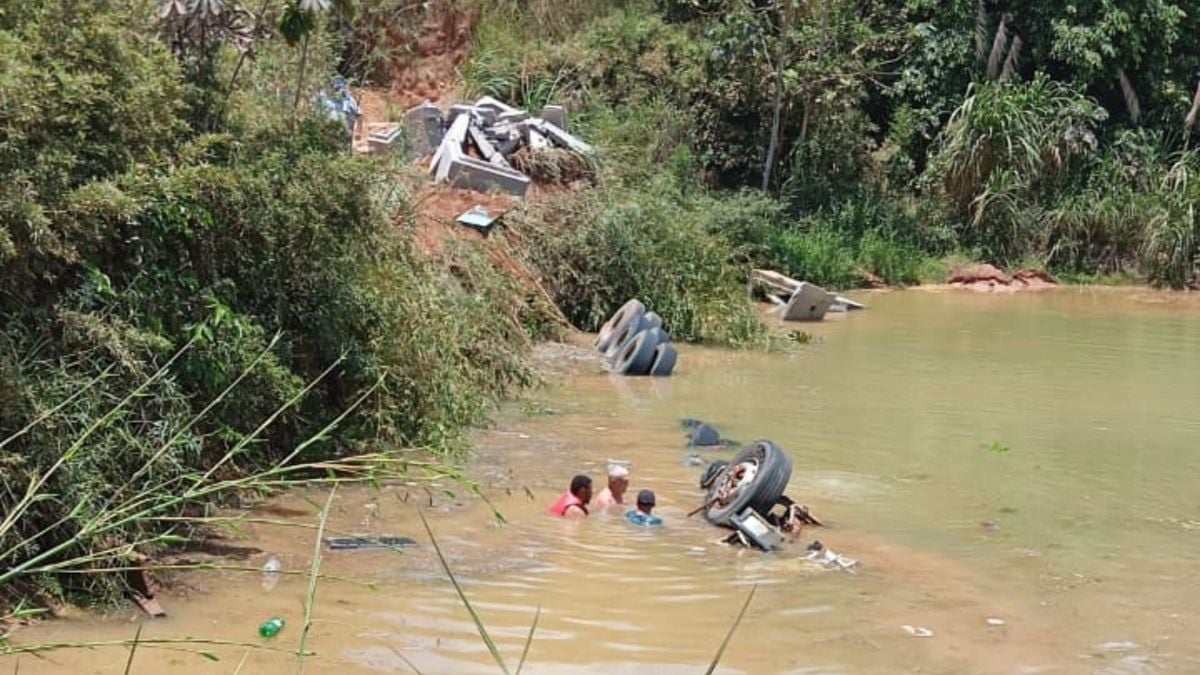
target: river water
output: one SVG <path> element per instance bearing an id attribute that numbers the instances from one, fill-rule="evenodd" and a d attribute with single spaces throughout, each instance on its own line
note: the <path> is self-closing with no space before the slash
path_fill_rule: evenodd
<path id="1" fill-rule="evenodd" d="M 318 585 L 305 673 L 411 673 L 405 659 L 425 673 L 498 673 L 433 555 L 415 512 L 418 503 L 509 666 L 514 669 L 536 611 L 541 613 L 524 672 L 530 673 L 703 673 L 751 588 L 757 593 L 721 662 L 720 673 L 1200 673 L 1200 304 L 1194 298 L 1145 291 L 1067 288 L 1043 293 L 982 295 L 965 292 L 905 292 L 863 295 L 871 309 L 805 327 L 817 340 L 793 353 L 746 353 L 683 346 L 676 376 L 666 379 L 617 378 L 585 358 L 568 369 L 573 372 L 503 410 L 493 428 L 477 433 L 469 471 L 509 522 L 501 526 L 478 498 L 402 485 L 340 491 L 328 524 L 333 530 L 414 536 L 424 545 L 401 555 L 390 551 L 325 552 L 324 573 L 374 583 L 373 588 L 329 578 Z M 698 468 L 686 465 L 680 417 L 703 418 L 739 442 L 770 437 L 793 455 L 795 468 L 788 492 L 830 525 L 805 534 L 862 563 L 857 574 L 825 570 L 801 559 L 802 545 L 768 555 L 718 544 L 721 532 L 686 514 L 699 503 Z M 147 623 L 142 636 L 219 638 L 296 649 L 308 580 L 293 575 L 266 592 L 257 573 L 193 572 L 163 598 L 171 618 Z M 543 512 L 577 471 L 601 478 L 608 457 L 633 462 L 633 489 L 654 488 L 666 526 L 657 532 L 635 529 L 614 512 L 578 524 L 550 520 Z M 214 645 L 216 660 L 144 647 L 130 672 L 265 673 L 296 673 L 296 657 Z M 272 553 L 291 571 L 311 563 L 313 531 L 258 524 L 224 545 L 235 563 L 259 568 Z M 56 621 L 20 634 L 18 642 L 127 639 L 136 630 L 129 615 Z M 128 652 L 113 648 L 22 657 L 21 673 L 123 673 Z M 325 493 L 283 496 L 258 516 L 312 524 Z M 257 638 L 256 625 L 273 614 L 289 625 L 271 643 Z M 930 629 L 933 637 L 912 637 L 903 625 Z"/>

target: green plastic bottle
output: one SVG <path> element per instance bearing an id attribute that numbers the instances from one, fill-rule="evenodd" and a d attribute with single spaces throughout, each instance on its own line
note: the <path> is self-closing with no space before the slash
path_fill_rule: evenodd
<path id="1" fill-rule="evenodd" d="M 277 617 L 273 617 L 260 625 L 258 629 L 260 636 L 267 638 L 272 638 L 278 634 L 285 625 L 285 621 L 281 618 Z"/>

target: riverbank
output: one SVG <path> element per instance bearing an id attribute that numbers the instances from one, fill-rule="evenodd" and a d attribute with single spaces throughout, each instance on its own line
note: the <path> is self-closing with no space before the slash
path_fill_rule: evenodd
<path id="1" fill-rule="evenodd" d="M 1006 673 L 1018 667 L 1051 672 L 1186 671 L 1200 659 L 1187 636 L 1198 605 L 1187 581 L 1199 568 L 1188 533 L 1194 409 L 1200 390 L 1176 376 L 1198 365 L 1200 307 L 1176 305 L 1179 295 L 1133 290 L 1065 288 L 1029 295 L 882 292 L 868 295 L 869 311 L 808 326 L 819 339 L 795 352 L 732 351 L 684 345 L 674 378 L 611 378 L 582 344 L 540 348 L 547 385 L 502 408 L 493 426 L 473 433 L 469 474 L 508 521 L 498 525 L 488 504 L 455 490 L 455 496 L 400 483 L 338 492 L 327 526 L 333 530 L 414 536 L 423 546 L 402 552 L 323 552 L 322 573 L 376 584 L 374 589 L 328 577 L 318 584 L 306 672 L 375 673 L 406 668 L 400 654 L 424 672 L 495 672 L 422 533 L 414 506 L 421 504 L 443 550 L 506 658 L 515 663 L 537 608 L 542 610 L 527 666 L 529 672 L 638 672 L 694 672 L 705 664 L 751 585 L 761 588 L 722 662 L 743 672 L 784 672 L 816 667 L 835 672 L 886 673 L 919 669 Z M 698 468 L 687 466 L 679 417 L 701 417 L 738 441 L 769 436 L 793 454 L 797 466 L 789 490 L 831 525 L 808 534 L 863 563 L 857 576 L 828 572 L 803 562 L 793 549 L 770 556 L 723 547 L 711 526 L 683 517 L 696 505 Z M 193 593 L 164 600 L 173 618 L 145 624 L 144 636 L 201 636 L 295 648 L 308 587 L 304 576 L 286 577 L 264 592 L 257 567 L 274 555 L 290 570 L 308 570 L 314 531 L 249 522 L 242 538 L 226 540 L 250 571 L 192 571 L 183 578 Z M 658 533 L 629 530 L 618 516 L 573 525 L 547 519 L 543 510 L 578 470 L 599 477 L 608 458 L 633 461 L 633 488 L 654 488 L 667 526 Z M 106 621 L 71 619 L 19 634 L 17 641 L 130 639 L 134 628 L 127 612 Z M 121 672 L 128 652 L 112 649 L 49 654 L 37 672 Z M 200 657 L 140 649 L 135 665 L 181 672 L 226 672 L 247 650 L 214 646 L 223 661 L 211 667 Z M 285 494 L 255 515 L 313 527 L 326 495 L 319 488 Z M 242 672 L 293 672 L 295 657 L 254 651 Z M 254 627 L 271 613 L 290 621 L 276 642 L 257 642 Z M 935 636 L 913 639 L 900 626 L 926 626 Z"/>

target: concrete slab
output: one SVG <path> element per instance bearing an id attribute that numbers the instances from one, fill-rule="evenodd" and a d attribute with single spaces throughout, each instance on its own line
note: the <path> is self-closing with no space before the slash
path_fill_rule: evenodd
<path id="1" fill-rule="evenodd" d="M 561 105 L 547 105 L 543 107 L 540 115 L 542 119 L 551 124 L 564 131 L 567 129 L 567 115 L 566 108 Z"/>
<path id="2" fill-rule="evenodd" d="M 530 128 L 528 131 L 529 138 L 528 142 L 529 148 L 533 151 L 537 151 L 554 147 L 547 137 L 534 128 Z"/>
<path id="3" fill-rule="evenodd" d="M 820 321 L 828 311 L 835 300 L 835 295 L 818 286 L 805 282 L 801 282 L 782 311 L 782 321 Z"/>
<path id="4" fill-rule="evenodd" d="M 542 120 L 530 120 L 530 124 L 536 129 L 556 144 L 582 154 L 594 155 L 594 149 L 588 144 L 559 128 Z"/>
<path id="5" fill-rule="evenodd" d="M 467 156 L 462 155 L 449 161 L 449 166 L 446 179 L 451 185 L 483 192 L 495 189 L 520 197 L 524 197 L 531 180 L 521 173 L 500 168 Z"/>
<path id="6" fill-rule="evenodd" d="M 521 110 L 513 112 L 505 112 L 498 115 L 497 120 L 497 124 L 521 122 L 530 118 L 529 112 Z"/>
<path id="7" fill-rule="evenodd" d="M 473 123 L 468 126 L 468 134 L 470 139 L 485 160 L 490 160 L 499 153 L 492 144 L 486 137 L 480 127 Z"/>
<path id="8" fill-rule="evenodd" d="M 402 128 L 400 124 L 387 124 L 379 126 L 371 131 L 367 139 L 369 152 L 378 153 L 387 152 L 394 149 L 400 145 L 398 141 L 402 135 Z"/>
<path id="9" fill-rule="evenodd" d="M 523 112 L 518 109 L 490 96 L 483 96 L 475 102 L 474 107 L 494 108 L 498 113 L 510 113 Z"/>
<path id="10" fill-rule="evenodd" d="M 463 155 L 462 149 L 468 134 L 470 119 L 470 115 L 459 115 L 454 120 L 445 135 L 435 155 L 432 167 L 436 181 L 444 181 L 448 179 L 452 162 Z"/>
<path id="11" fill-rule="evenodd" d="M 521 138 L 518 134 L 503 140 L 496 141 L 495 146 L 501 155 L 507 157 L 515 152 L 519 147 L 521 142 Z"/>
<path id="12" fill-rule="evenodd" d="M 407 128 L 413 151 L 419 155 L 429 154 L 440 144 L 444 129 L 441 110 L 431 103 L 427 102 L 421 105 L 411 109 L 405 113 L 404 125 Z"/>

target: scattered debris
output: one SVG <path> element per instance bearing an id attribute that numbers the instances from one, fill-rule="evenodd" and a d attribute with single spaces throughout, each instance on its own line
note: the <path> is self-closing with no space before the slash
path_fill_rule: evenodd
<path id="1" fill-rule="evenodd" d="M 276 557 L 272 556 L 263 566 L 263 571 L 262 586 L 265 591 L 270 591 L 274 589 L 279 582 L 282 575 L 282 565 Z"/>
<path id="2" fill-rule="evenodd" d="M 782 321 L 820 321 L 827 312 L 842 312 L 865 309 L 864 304 L 827 291 L 813 284 L 796 280 L 774 271 L 762 269 L 754 269 L 751 273 L 751 286 L 760 290 L 766 298 L 782 308 Z"/>
<path id="3" fill-rule="evenodd" d="M 739 445 L 736 441 L 722 436 L 716 427 L 697 419 L 691 418 L 685 418 L 680 421 L 682 426 L 687 432 L 687 447 L 707 449 L 735 447 Z"/>
<path id="4" fill-rule="evenodd" d="M 500 216 L 492 217 L 486 208 L 481 205 L 475 205 L 475 206 L 459 215 L 456 221 L 461 224 L 471 227 L 486 235 L 494 226 L 499 221 Z"/>
<path id="5" fill-rule="evenodd" d="M 150 597 L 146 597 L 138 593 L 134 593 L 131 598 L 148 617 L 155 618 L 167 618 L 167 612 L 155 598 Z"/>
<path id="6" fill-rule="evenodd" d="M 1109 642 L 1100 643 L 1094 646 L 1094 650 L 1101 652 L 1120 652 L 1129 651 L 1139 648 L 1138 644 L 1131 641 L 1107 641 Z"/>
<path id="7" fill-rule="evenodd" d="M 258 629 L 259 635 L 264 638 L 273 638 L 282 630 L 285 625 L 285 620 L 280 617 L 273 617 L 259 625 Z"/>
<path id="8" fill-rule="evenodd" d="M 908 635 L 915 637 L 924 638 L 933 637 L 934 633 L 931 629 L 919 626 L 907 625 L 902 625 L 901 627 Z"/>
<path id="9" fill-rule="evenodd" d="M 827 548 L 817 539 L 807 548 L 808 552 L 805 556 L 806 560 L 816 563 L 828 569 L 853 573 L 857 571 L 859 565 L 859 561 L 839 554 L 832 550 Z"/>
<path id="10" fill-rule="evenodd" d="M 473 104 L 455 104 L 446 114 L 429 102 L 408 111 L 404 117 L 414 151 L 421 155 L 433 154 L 430 167 L 436 181 L 485 192 L 492 189 L 524 197 L 532 178 L 510 161 L 517 152 L 537 154 L 544 151 L 564 150 L 591 162 L 596 153 L 591 146 L 566 131 L 566 109 L 558 104 L 543 107 L 541 118 L 485 95 Z M 527 165 L 531 161 L 526 157 L 520 164 Z"/>
<path id="11" fill-rule="evenodd" d="M 783 542 L 783 536 L 779 530 L 768 523 L 766 519 L 748 505 L 741 513 L 731 518 L 730 522 L 737 528 L 737 534 L 742 535 L 742 543 L 749 542 L 761 550 L 768 551 L 776 549 Z"/>
<path id="12" fill-rule="evenodd" d="M 131 592 L 131 596 L 134 602 L 151 618 L 165 618 L 168 614 L 155 597 L 159 587 L 146 569 L 130 569 L 126 575 L 126 580 Z M 139 562 L 145 562 L 144 558 Z"/>
<path id="13" fill-rule="evenodd" d="M 323 539 L 323 543 L 332 550 L 355 550 L 378 549 L 413 548 L 419 546 L 418 542 L 408 537 L 384 536 L 374 537 L 362 536 L 360 537 L 335 537 Z"/>
<path id="14" fill-rule="evenodd" d="M 719 445 L 721 438 L 719 432 L 714 428 L 706 424 L 700 424 L 691 430 L 688 442 L 688 446 L 715 446 Z"/>
<path id="15" fill-rule="evenodd" d="M 374 125 L 367 138 L 369 152 L 380 153 L 391 150 L 401 135 L 401 125 L 392 123 L 385 123 L 383 124 Z"/>

